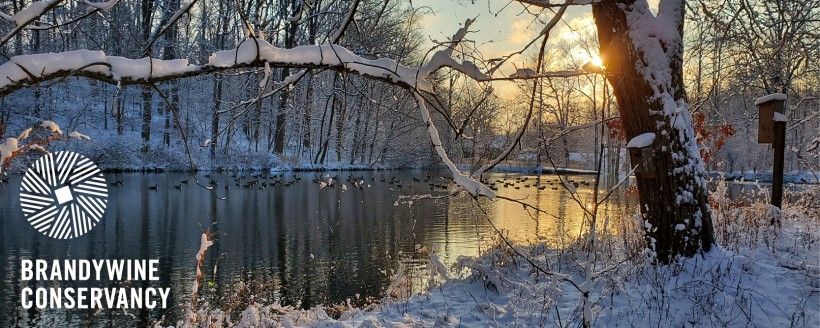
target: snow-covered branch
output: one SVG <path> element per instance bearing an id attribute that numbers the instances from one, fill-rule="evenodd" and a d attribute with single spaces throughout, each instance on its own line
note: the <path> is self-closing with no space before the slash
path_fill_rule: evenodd
<path id="1" fill-rule="evenodd" d="M 263 40 L 255 38 L 245 38 L 236 49 L 218 51 L 210 55 L 208 65 L 193 65 L 188 63 L 187 59 L 165 60 L 147 57 L 139 59 L 132 59 L 116 56 L 110 56 L 102 51 L 78 50 L 54 53 L 15 56 L 0 66 L 0 96 L 4 96 L 18 89 L 44 81 L 73 76 L 81 76 L 119 85 L 146 84 L 222 71 L 263 67 L 266 63 L 273 67 L 323 68 L 334 69 L 385 80 L 421 91 L 432 91 L 432 84 L 416 69 L 402 65 L 391 59 L 366 59 L 339 45 L 317 45 L 301 46 L 289 49 L 278 48 Z"/>
<path id="2" fill-rule="evenodd" d="M 0 46 L 1 46 L 8 42 L 11 38 L 22 30 L 28 25 L 36 20 L 48 11 L 59 5 L 64 0 L 44 0 L 40 1 L 36 1 L 16 13 L 12 15 L 0 14 L 3 19 L 15 22 L 16 27 L 3 36 L 0 40 Z"/>
<path id="3" fill-rule="evenodd" d="M 178 10 L 165 22 L 159 30 L 150 40 L 144 51 L 144 55 L 150 54 L 151 49 L 153 45 L 159 38 L 161 36 L 185 14 L 189 12 L 193 6 L 199 0 L 191 0 L 186 3 L 182 4 Z"/>

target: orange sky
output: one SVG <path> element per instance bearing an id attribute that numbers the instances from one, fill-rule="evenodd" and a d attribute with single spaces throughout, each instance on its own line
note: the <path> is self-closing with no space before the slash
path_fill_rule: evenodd
<path id="1" fill-rule="evenodd" d="M 429 47 L 433 45 L 431 40 L 446 41 L 469 18 L 476 19 L 467 38 L 474 41 L 485 59 L 495 58 L 518 51 L 535 36 L 545 23 L 533 21 L 533 15 L 527 11 L 525 6 L 515 1 L 504 0 L 412 0 L 413 8 L 425 8 L 425 16 L 423 24 Z M 565 14 L 562 21 L 551 34 L 549 42 L 551 48 L 558 48 L 563 43 L 577 42 L 580 35 L 595 35 L 594 23 L 589 6 L 572 6 Z M 547 64 L 550 70 L 574 69 L 587 62 L 599 62 L 600 58 L 593 52 L 577 47 L 572 47 L 569 55 L 553 56 Z M 533 46 L 529 54 L 514 57 L 502 68 L 501 75 L 508 75 L 514 73 L 516 67 L 527 67 L 527 57 L 537 50 L 537 46 Z M 493 87 L 497 94 L 506 97 L 514 95 L 517 87 L 511 82 L 494 82 Z M 650 7 L 657 8 L 658 0 L 649 0 Z M 542 15 L 542 19 L 549 20 L 551 16 Z"/>
<path id="2" fill-rule="evenodd" d="M 445 41 L 469 18 L 475 18 L 468 39 L 473 40 L 485 59 L 500 57 L 520 50 L 535 37 L 544 24 L 533 20 L 534 16 L 526 11 L 524 6 L 515 1 L 504 7 L 509 1 L 476 0 L 474 4 L 469 1 L 445 0 L 413 0 L 412 5 L 416 8 L 428 8 L 423 23 L 428 44 L 432 46 L 432 40 Z M 579 33 L 588 33 L 595 30 L 589 7 L 585 6 L 575 6 L 567 11 L 562 22 L 551 34 L 550 43 L 556 46 L 562 42 L 577 39 Z M 528 67 L 528 56 L 532 56 L 532 52 L 537 51 L 537 46 L 532 46 L 530 53 L 514 57 L 503 67 L 500 75 L 511 75 L 516 68 Z M 511 82 L 494 82 L 493 87 L 497 94 L 504 96 L 514 95 L 517 87 Z M 571 52 L 575 62 L 592 60 L 591 55 L 581 49 L 577 49 Z M 551 62 L 550 68 L 557 70 L 576 68 L 571 61 L 559 62 Z M 542 19 L 548 19 L 552 16 L 542 15 Z M 562 61 L 567 59 L 561 56 Z"/>

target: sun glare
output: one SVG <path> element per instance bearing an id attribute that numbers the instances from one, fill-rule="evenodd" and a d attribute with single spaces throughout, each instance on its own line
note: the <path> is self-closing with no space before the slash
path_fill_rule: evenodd
<path id="1" fill-rule="evenodd" d="M 602 60 L 599 55 L 595 54 L 594 54 L 589 58 L 588 62 L 597 67 L 602 67 L 604 66 Z"/>

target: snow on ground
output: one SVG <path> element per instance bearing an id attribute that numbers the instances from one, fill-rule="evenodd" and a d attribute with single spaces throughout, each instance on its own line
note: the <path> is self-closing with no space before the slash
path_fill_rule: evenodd
<path id="1" fill-rule="evenodd" d="M 760 182 L 772 182 L 772 177 L 771 172 L 755 172 L 747 171 L 745 172 L 710 172 L 710 177 L 717 179 L 725 179 L 735 181 Z M 797 171 L 793 172 L 788 172 L 784 173 L 784 182 L 788 183 L 803 184 L 816 184 L 820 183 L 820 172 L 814 172 L 808 171 L 802 172 Z"/>
<path id="2" fill-rule="evenodd" d="M 627 220 L 614 229 L 620 233 L 600 236 L 594 283 L 591 288 L 593 326 L 600 327 L 746 327 L 750 326 L 781 327 L 785 326 L 816 327 L 820 324 L 820 235 L 817 199 L 818 189 L 808 191 L 793 204 L 787 204 L 782 212 L 763 203 L 745 207 L 732 206 L 722 194 L 726 189 L 716 192 L 715 218 L 716 236 L 720 244 L 708 253 L 665 266 L 654 266 L 645 254 L 637 220 Z M 199 322 L 218 322 L 237 327 L 382 327 L 415 326 L 432 327 L 581 326 L 581 298 L 578 290 L 562 280 L 565 274 L 579 282 L 583 272 L 581 260 L 588 254 L 579 243 L 573 243 L 561 250 L 540 244 L 515 249 L 541 267 L 560 273 L 553 276 L 542 274 L 504 245 L 492 248 L 478 258 L 462 258 L 452 272 L 469 272 L 407 299 L 384 298 L 380 303 L 362 309 L 344 305 L 299 310 L 277 305 L 252 305 L 233 319 L 218 310 L 199 310 L 197 317 Z M 769 225 L 772 219 L 781 220 L 783 226 Z M 177 326 L 192 324 L 180 322 Z"/>

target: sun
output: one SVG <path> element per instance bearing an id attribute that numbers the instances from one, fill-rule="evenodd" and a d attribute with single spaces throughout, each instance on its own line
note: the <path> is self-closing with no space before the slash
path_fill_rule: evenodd
<path id="1" fill-rule="evenodd" d="M 598 70 L 604 68 L 604 64 L 602 58 L 597 52 L 593 52 L 579 47 L 575 47 L 571 52 L 574 61 L 578 62 L 581 66 L 585 66 L 597 69 Z"/>
<path id="2" fill-rule="evenodd" d="M 601 57 L 597 54 L 592 54 L 588 60 L 589 63 L 597 67 L 603 67 L 604 65 Z"/>
<path id="3" fill-rule="evenodd" d="M 577 58 L 581 64 L 581 68 L 586 71 L 596 73 L 603 73 L 604 69 L 604 64 L 602 58 L 598 54 L 594 53 L 585 52 L 581 52 Z"/>

